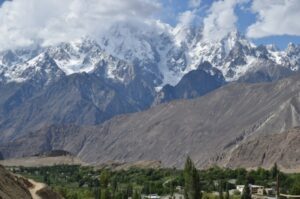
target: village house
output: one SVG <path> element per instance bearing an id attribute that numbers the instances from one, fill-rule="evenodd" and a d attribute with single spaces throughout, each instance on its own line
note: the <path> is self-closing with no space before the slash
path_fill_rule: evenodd
<path id="1" fill-rule="evenodd" d="M 258 185 L 254 185 L 250 184 L 249 186 L 251 194 L 268 195 L 269 195 L 268 193 L 272 193 L 271 192 L 272 189 L 267 188 L 266 190 L 265 187 L 263 186 Z M 244 187 L 246 186 L 242 185 L 237 185 L 236 188 L 240 193 L 243 193 Z M 268 190 L 268 192 L 267 194 L 267 192 L 265 191 Z"/>

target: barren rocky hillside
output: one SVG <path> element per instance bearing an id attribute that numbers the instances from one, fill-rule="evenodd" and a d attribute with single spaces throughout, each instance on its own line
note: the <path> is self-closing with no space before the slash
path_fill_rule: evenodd
<path id="1" fill-rule="evenodd" d="M 271 168 L 275 161 L 281 167 L 288 171 L 295 171 L 300 170 L 300 148 L 299 150 L 300 142 L 300 129 L 299 127 L 277 134 L 267 135 L 248 140 L 243 143 L 233 150 L 229 158 L 224 162 L 226 166 L 235 167 L 239 167 L 243 166 L 248 168 L 260 166 L 268 168 Z"/>
<path id="2" fill-rule="evenodd" d="M 279 133 L 300 125 L 300 85 L 299 74 L 275 83 L 253 84 L 246 84 L 234 83 L 223 87 L 205 96 L 191 100 L 182 100 L 160 105 L 143 112 L 120 116 L 114 118 L 98 126 L 52 126 L 17 137 L 14 141 L 0 145 L 0 150 L 4 157 L 18 157 L 30 155 L 45 151 L 63 149 L 77 155 L 82 160 L 89 163 L 104 163 L 111 160 L 121 162 L 132 162 L 142 160 L 161 160 L 163 166 L 182 166 L 186 156 L 190 155 L 196 162 L 199 167 L 204 167 L 225 160 L 227 156 L 245 140 L 266 135 L 272 137 L 274 133 Z M 290 159 L 292 167 L 295 159 Z M 264 160 L 271 163 L 274 159 Z"/>

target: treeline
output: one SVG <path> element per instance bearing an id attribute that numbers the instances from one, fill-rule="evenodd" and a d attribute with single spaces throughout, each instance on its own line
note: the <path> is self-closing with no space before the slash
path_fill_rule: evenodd
<path id="1" fill-rule="evenodd" d="M 126 199 L 129 197 L 136 199 L 140 199 L 142 195 L 154 194 L 163 195 L 172 195 L 177 192 L 181 193 L 188 199 L 194 199 L 207 198 L 209 193 L 218 192 L 218 198 L 223 199 L 228 199 L 233 196 L 229 196 L 229 190 L 235 189 L 236 185 L 240 185 L 255 184 L 267 187 L 275 187 L 277 174 L 280 181 L 280 189 L 281 193 L 300 195 L 300 174 L 286 174 L 279 171 L 276 164 L 271 170 L 260 168 L 251 171 L 241 168 L 236 169 L 222 168 L 216 166 L 206 170 L 197 170 L 191 159 L 187 158 L 184 170 L 179 170 L 174 168 L 168 169 L 130 169 L 125 171 L 99 170 L 95 170 L 91 167 L 69 166 L 64 165 L 58 166 L 34 168 L 15 168 L 15 172 L 30 178 L 45 182 L 67 199 L 72 199 L 83 198 L 87 199 L 91 198 L 112 199 Z M 246 198 L 245 194 L 237 196 Z"/>

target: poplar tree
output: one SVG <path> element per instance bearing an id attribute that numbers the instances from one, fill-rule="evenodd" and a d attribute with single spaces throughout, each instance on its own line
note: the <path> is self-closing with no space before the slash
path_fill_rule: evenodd
<path id="1" fill-rule="evenodd" d="M 109 173 L 105 170 L 101 173 L 100 178 L 100 182 L 101 188 L 100 199 L 110 199 L 110 194 L 108 189 L 109 179 Z"/>
<path id="2" fill-rule="evenodd" d="M 278 168 L 277 163 L 275 163 L 271 170 L 271 172 L 273 179 L 276 179 L 277 176 L 279 171 Z"/>
<path id="3" fill-rule="evenodd" d="M 247 179 L 247 180 L 244 187 L 241 199 L 251 199 L 251 193 L 249 185 L 249 179 Z"/>
<path id="4" fill-rule="evenodd" d="M 226 190 L 225 199 L 230 199 L 229 188 L 228 182 L 226 185 Z"/>
<path id="5" fill-rule="evenodd" d="M 220 179 L 219 184 L 219 199 L 224 199 L 223 190 L 223 183 Z"/>
<path id="6" fill-rule="evenodd" d="M 184 170 L 184 193 L 185 199 L 199 199 L 201 198 L 200 181 L 198 172 L 195 166 L 190 157 L 187 157 Z"/>
<path id="7" fill-rule="evenodd" d="M 138 191 L 136 189 L 133 194 L 133 197 L 131 198 L 136 199 L 141 199 L 141 197 Z"/>

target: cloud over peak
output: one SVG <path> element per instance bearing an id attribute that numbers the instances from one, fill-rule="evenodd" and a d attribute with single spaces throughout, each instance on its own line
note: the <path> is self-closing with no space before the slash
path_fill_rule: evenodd
<path id="1" fill-rule="evenodd" d="M 247 24 L 242 31 L 246 31 L 248 38 L 261 38 L 276 35 L 293 35 L 300 36 L 300 23 L 297 22 L 300 17 L 300 0 L 192 0 L 183 1 L 181 0 L 67 0 L 14 0 L 12 1 L 5 1 L 0 8 L 0 50 L 24 47 L 37 44 L 46 46 L 62 42 L 72 41 L 82 37 L 88 36 L 97 40 L 113 24 L 120 22 L 132 23 L 144 30 L 146 26 L 152 29 L 159 20 L 161 26 L 169 27 L 173 26 L 174 30 L 182 41 L 187 34 L 181 29 L 187 29 L 191 26 L 196 25 L 204 25 L 199 29 L 203 30 L 203 39 L 210 41 L 215 40 L 219 40 L 225 37 L 232 31 L 237 30 L 237 24 L 241 18 L 236 12 L 238 7 L 245 7 L 255 21 L 252 25 Z M 174 24 L 174 19 L 177 19 L 177 24 Z"/>
<path id="2" fill-rule="evenodd" d="M 47 45 L 64 41 L 68 41 L 85 36 L 89 36 L 96 37 L 111 25 L 116 22 L 121 21 L 145 21 L 150 20 L 152 15 L 160 8 L 159 2 L 154 0 L 109 0 L 57 0 L 16 0 L 12 1 L 6 1 L 0 8 L 0 44 L 1 48 L 14 48 L 37 44 Z"/>
<path id="3" fill-rule="evenodd" d="M 237 5 L 245 2 L 248 0 L 220 0 L 214 2 L 209 10 L 208 15 L 204 18 L 204 22 L 203 37 L 206 40 L 218 40 L 223 38 L 227 35 L 232 31 L 236 29 L 236 25 L 238 18 L 238 17 L 235 13 L 235 9 Z"/>

